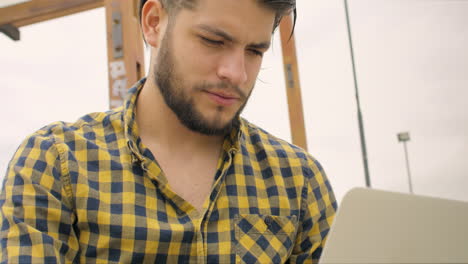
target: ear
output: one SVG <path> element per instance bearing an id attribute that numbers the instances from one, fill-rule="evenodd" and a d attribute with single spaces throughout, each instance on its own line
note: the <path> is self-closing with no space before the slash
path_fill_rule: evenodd
<path id="1" fill-rule="evenodd" d="M 167 24 L 167 13 L 161 4 L 159 0 L 148 0 L 144 5 L 142 9 L 141 16 L 141 25 L 143 34 L 147 43 L 153 47 L 158 47 L 159 43 L 165 28 Z"/>

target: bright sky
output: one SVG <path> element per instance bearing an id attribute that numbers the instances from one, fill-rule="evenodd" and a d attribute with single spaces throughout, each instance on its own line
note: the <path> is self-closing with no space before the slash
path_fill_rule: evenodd
<path id="1" fill-rule="evenodd" d="M 26 2 L 32 1 L 30 0 L 3 0 L 0 4 L 0 8 L 3 7 L 19 4 Z"/>
<path id="2" fill-rule="evenodd" d="M 408 146 L 409 158 L 414 192 L 419 194 L 468 201 L 468 162 L 468 113 L 467 109 L 468 87 L 468 1 L 349 0 L 358 79 L 368 150 L 372 187 L 401 192 L 408 192 L 408 180 L 403 145 L 397 141 L 397 133 L 407 131 L 412 135 Z M 22 140 L 29 134 L 49 123 L 57 120 L 72 121 L 89 112 L 104 111 L 108 108 L 108 88 L 104 9 L 91 11 L 39 24 L 21 28 L 21 41 L 15 42 L 0 34 L 0 84 L 2 88 L 0 151 L 0 178 L 4 174 L 9 160 Z M 296 35 L 309 150 L 323 165 L 339 200 L 351 187 L 364 186 L 364 174 L 360 146 L 353 81 L 343 2 L 336 0 L 319 0 L 315 1 L 298 1 L 299 16 Z M 244 113 L 246 118 L 281 138 L 290 140 L 289 124 L 284 83 L 279 35 L 275 35 L 273 49 L 266 55 L 258 84 Z"/>

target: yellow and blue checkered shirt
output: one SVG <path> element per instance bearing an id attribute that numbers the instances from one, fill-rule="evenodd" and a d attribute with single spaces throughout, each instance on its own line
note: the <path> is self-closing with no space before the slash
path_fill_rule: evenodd
<path id="1" fill-rule="evenodd" d="M 139 137 L 135 116 L 136 100 L 145 80 L 143 79 L 131 89 L 123 107 L 111 111 L 86 115 L 74 123 L 57 122 L 42 128 L 24 141 L 10 162 L 0 198 L 1 262 L 6 263 L 237 263 L 317 263 L 336 211 L 337 205 L 330 185 L 320 165 L 305 151 L 273 136 L 241 118 L 238 127 L 226 137 L 211 192 L 200 213 L 190 204 L 173 192 L 151 152 L 144 145 Z"/>

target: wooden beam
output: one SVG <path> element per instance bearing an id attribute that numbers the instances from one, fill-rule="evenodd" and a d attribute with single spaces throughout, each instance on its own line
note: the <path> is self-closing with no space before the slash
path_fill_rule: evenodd
<path id="1" fill-rule="evenodd" d="M 110 108 L 118 107 L 122 105 L 127 90 L 140 79 L 144 76 L 144 50 L 142 34 L 140 30 L 140 25 L 138 17 L 138 6 L 139 0 L 105 0 L 107 27 L 107 33 L 109 73 L 109 84 Z"/>
<path id="2" fill-rule="evenodd" d="M 24 26 L 52 19 L 68 15 L 104 6 L 104 0 L 33 0 L 28 2 L 22 3 L 16 5 L 0 8 L 0 26 L 8 24 L 18 27 Z"/>
<path id="3" fill-rule="evenodd" d="M 282 19 L 280 26 L 280 30 L 282 45 L 284 69 L 288 102 L 290 125 L 291 127 L 292 143 L 306 150 L 307 150 L 307 144 L 303 110 L 301 91 L 299 77 L 298 66 L 295 43 L 295 38 L 291 34 L 293 26 L 291 16 L 287 16 Z"/>

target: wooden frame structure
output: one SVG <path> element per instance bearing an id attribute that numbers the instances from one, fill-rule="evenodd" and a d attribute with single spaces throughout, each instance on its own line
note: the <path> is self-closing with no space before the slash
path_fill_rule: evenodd
<path id="1" fill-rule="evenodd" d="M 123 101 L 123 96 L 127 88 L 144 76 L 144 51 L 138 18 L 138 0 L 30 0 L 22 3 L 0 8 L 0 30 L 14 40 L 20 40 L 20 27 L 101 7 L 106 7 L 108 55 L 109 88 L 110 108 L 116 107 L 121 105 Z M 285 17 L 280 26 L 282 45 L 284 69 L 286 83 L 292 142 L 307 150 L 307 145 L 297 60 L 294 37 L 289 35 L 292 29 L 292 17 Z"/>

